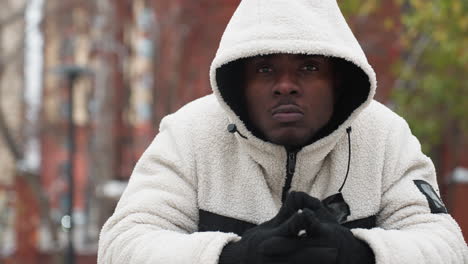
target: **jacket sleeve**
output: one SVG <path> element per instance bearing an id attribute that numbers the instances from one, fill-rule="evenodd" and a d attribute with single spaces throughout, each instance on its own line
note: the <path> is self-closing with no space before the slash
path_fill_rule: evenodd
<path id="1" fill-rule="evenodd" d="M 197 232 L 198 218 L 197 195 L 197 185 L 195 173 L 195 163 L 192 159 L 190 137 L 183 134 L 184 128 L 168 116 L 161 123 L 160 132 L 142 156 L 135 167 L 127 187 L 118 204 L 114 213 L 107 221 L 103 227 L 100 234 L 98 253 L 98 264 L 123 264 L 192 263 L 209 264 L 218 262 L 219 255 L 225 244 L 239 239 L 237 235 L 231 233 L 211 232 Z"/>
<path id="2" fill-rule="evenodd" d="M 409 264 L 450 263 L 457 264 L 468 263 L 468 249 L 458 225 L 450 215 L 442 212 L 444 208 L 442 203 L 437 203 L 443 206 L 437 210 L 431 210 L 430 200 L 438 200 L 438 192 L 435 170 L 431 160 L 422 153 L 419 142 L 411 133 L 406 121 L 398 117 L 392 125 L 391 131 L 387 135 L 384 167 L 383 172 L 381 205 L 377 220 L 377 228 L 369 229 L 352 229 L 353 234 L 358 238 L 367 242 L 374 252 L 377 264 Z M 416 182 L 425 182 L 432 186 L 434 190 L 432 197 L 424 195 L 417 186 Z M 430 188 L 426 188 L 425 192 L 430 194 Z"/>

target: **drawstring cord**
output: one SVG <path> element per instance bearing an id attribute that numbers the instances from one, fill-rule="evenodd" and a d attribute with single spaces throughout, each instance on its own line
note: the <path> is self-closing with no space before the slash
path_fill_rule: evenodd
<path id="1" fill-rule="evenodd" d="M 338 192 L 341 193 L 347 180 L 349 174 L 351 158 L 351 139 L 350 135 L 352 131 L 352 128 L 350 127 L 349 126 L 346 130 L 346 131 L 348 135 L 348 159 L 347 170 L 346 175 L 341 187 L 340 188 Z"/>
<path id="2" fill-rule="evenodd" d="M 352 131 L 351 127 L 347 127 L 346 131 L 348 135 L 348 161 L 346 174 L 343 182 L 337 193 L 323 200 L 322 202 L 324 205 L 336 219 L 337 222 L 341 224 L 346 222 L 347 217 L 351 214 L 349 206 L 344 199 L 342 192 L 349 175 L 351 159 L 351 137 L 350 135 Z M 247 137 L 243 136 L 237 129 L 236 124 L 229 124 L 227 128 L 228 132 L 233 133 L 238 133 L 242 138 L 247 139 Z M 284 195 L 287 192 L 283 192 Z"/>
<path id="3" fill-rule="evenodd" d="M 242 138 L 247 139 L 248 139 L 248 138 L 241 134 L 238 130 L 236 125 L 234 124 L 229 124 L 227 128 L 227 131 L 230 133 L 238 133 Z"/>
<path id="4" fill-rule="evenodd" d="M 349 126 L 346 130 L 346 131 L 348 135 L 348 158 L 347 169 L 346 173 L 345 178 L 338 192 L 341 193 L 343 188 L 344 188 L 346 182 L 349 175 L 351 159 L 351 137 L 350 135 L 352 131 L 352 128 L 350 127 Z M 242 138 L 247 139 L 249 139 L 248 138 L 241 134 L 238 130 L 236 125 L 234 124 L 229 124 L 227 128 L 227 131 L 230 133 L 238 133 Z"/>

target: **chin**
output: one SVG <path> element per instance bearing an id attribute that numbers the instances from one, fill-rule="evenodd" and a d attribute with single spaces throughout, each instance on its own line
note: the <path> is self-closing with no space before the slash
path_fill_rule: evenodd
<path id="1" fill-rule="evenodd" d="M 296 148 L 304 146 L 308 141 L 309 137 L 303 135 L 299 135 L 295 133 L 289 134 L 291 133 L 287 133 L 287 134 L 278 135 L 270 137 L 270 141 L 275 144 L 284 146 L 288 148 Z"/>

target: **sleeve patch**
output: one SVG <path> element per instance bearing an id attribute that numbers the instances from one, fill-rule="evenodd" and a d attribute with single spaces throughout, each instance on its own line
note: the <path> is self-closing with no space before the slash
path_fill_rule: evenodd
<path id="1" fill-rule="evenodd" d="M 432 213 L 436 214 L 441 213 L 448 213 L 448 212 L 443 202 L 436 192 L 434 190 L 430 184 L 425 181 L 421 180 L 414 180 L 415 185 L 416 185 L 421 192 L 426 198 L 427 200 Z"/>

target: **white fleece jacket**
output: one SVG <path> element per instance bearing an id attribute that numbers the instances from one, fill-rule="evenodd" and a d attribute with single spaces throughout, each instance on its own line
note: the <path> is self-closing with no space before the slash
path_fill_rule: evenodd
<path id="1" fill-rule="evenodd" d="M 438 193 L 435 172 L 432 162 L 421 151 L 419 143 L 404 120 L 387 108 L 372 100 L 376 87 L 375 75 L 358 43 L 351 32 L 334 0 L 243 0 L 227 27 L 210 70 L 211 82 L 214 94 L 191 102 L 161 122 L 159 133 L 138 162 L 114 213 L 105 224 L 100 234 L 98 264 L 190 263 L 215 264 L 224 245 L 241 238 L 236 234 L 212 231 L 198 232 L 200 210 L 256 224 L 262 223 L 275 215 L 280 207 L 282 191 L 285 181 L 287 153 L 284 147 L 272 144 L 255 136 L 234 107 L 227 91 L 231 82 L 220 77 L 220 72 L 238 59 L 259 55 L 278 53 L 318 54 L 345 59 L 366 77 L 365 84 L 357 79 L 346 84 L 346 95 L 352 97 L 365 91 L 364 95 L 355 100 L 351 108 L 345 108 L 345 118 L 325 136 L 297 152 L 296 166 L 290 190 L 304 191 L 317 198 L 323 199 L 337 192 L 345 177 L 349 152 L 346 128 L 351 127 L 351 170 L 342 193 L 351 210 L 349 221 L 376 216 L 376 227 L 368 229 L 360 228 L 351 229 L 354 235 L 369 244 L 375 255 L 377 264 L 398 263 L 452 263 L 457 264 L 468 263 L 468 249 L 457 223 L 447 213 L 434 213 L 430 206 L 429 199 L 413 181 L 420 180 L 429 183 Z M 232 134 L 225 131 L 228 124 L 236 124 L 239 133 Z"/>

